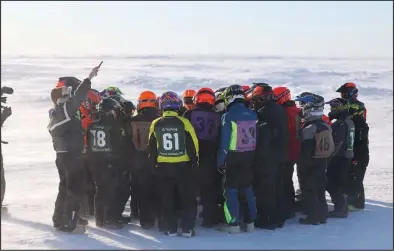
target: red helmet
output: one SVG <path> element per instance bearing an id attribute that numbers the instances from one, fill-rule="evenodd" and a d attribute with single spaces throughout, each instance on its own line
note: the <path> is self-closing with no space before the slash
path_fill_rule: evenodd
<path id="1" fill-rule="evenodd" d="M 275 87 L 274 89 L 273 87 L 273 92 L 274 98 L 277 102 L 278 104 L 282 104 L 289 100 L 291 100 L 291 95 L 290 90 L 286 87 Z"/>
<path id="2" fill-rule="evenodd" d="M 94 89 L 90 89 L 88 92 L 87 96 L 82 102 L 80 108 L 81 113 L 86 116 L 90 116 L 89 115 L 90 112 L 94 112 L 95 110 L 96 105 L 101 102 L 102 98 L 100 95 L 100 92 Z"/>
<path id="3" fill-rule="evenodd" d="M 215 101 L 215 95 L 214 91 L 210 88 L 201 88 L 201 89 L 197 91 L 197 92 L 194 96 L 193 101 L 195 105 L 203 103 L 208 103 L 206 104 L 214 105 Z"/>

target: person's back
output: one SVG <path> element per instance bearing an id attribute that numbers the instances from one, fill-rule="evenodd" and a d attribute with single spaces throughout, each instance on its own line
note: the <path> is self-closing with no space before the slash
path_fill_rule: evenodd
<path id="1" fill-rule="evenodd" d="M 178 111 L 182 102 L 174 92 L 165 92 L 160 99 L 160 107 L 163 111 L 163 115 L 152 122 L 149 132 L 149 145 L 148 147 L 149 157 L 155 167 L 155 173 L 157 173 L 159 190 L 161 197 L 161 205 L 167 229 L 165 234 L 173 236 L 177 235 L 177 220 L 175 206 L 176 201 L 181 202 L 182 218 L 182 235 L 190 237 L 195 235 L 194 228 L 195 224 L 196 198 L 195 186 L 193 180 L 193 168 L 197 168 L 199 155 L 198 150 L 198 141 L 194 129 L 188 120 L 182 117 L 178 116 Z"/>
<path id="2" fill-rule="evenodd" d="M 97 188 L 95 198 L 95 214 L 96 224 L 98 227 L 115 228 L 120 228 L 123 226 L 117 222 L 118 218 L 117 210 L 118 208 L 116 190 L 119 184 L 119 179 L 118 175 L 121 171 L 123 149 L 122 132 L 122 122 L 119 117 L 119 111 L 117 107 L 117 103 L 113 100 L 109 98 L 104 98 L 99 105 L 97 116 L 97 120 L 93 121 L 86 131 L 86 139 L 87 141 L 86 152 L 89 158 L 94 180 Z"/>
<path id="3" fill-rule="evenodd" d="M 156 95 L 152 92 L 146 91 L 141 93 L 138 99 L 137 109 L 138 114 L 131 119 L 131 140 L 133 160 L 131 168 L 132 172 L 132 186 L 131 211 L 135 210 L 135 204 L 138 203 L 140 223 L 142 228 L 147 229 L 153 227 L 155 219 L 155 215 L 158 215 L 160 206 L 157 200 L 157 186 L 154 174 L 154 167 L 148 155 L 149 131 L 152 122 L 159 117 L 157 110 L 158 105 L 156 99 Z"/>
<path id="4" fill-rule="evenodd" d="M 243 221 L 246 225 L 247 231 L 252 231 L 254 222 L 256 215 L 256 207 L 252 185 L 252 178 L 253 174 L 252 169 L 256 146 L 256 125 L 257 117 L 256 113 L 246 107 L 242 88 L 238 85 L 232 85 L 227 88 L 223 94 L 227 111 L 222 117 L 221 122 L 220 143 L 217 160 L 217 166 L 224 176 L 225 183 L 223 184 L 225 191 L 224 195 L 226 200 L 224 205 L 225 215 L 227 225 L 222 230 L 235 233 L 240 231 L 240 216 L 239 209 L 240 203 L 243 210 Z"/>
<path id="5" fill-rule="evenodd" d="M 218 149 L 220 124 L 220 114 L 214 111 L 213 108 L 215 101 L 215 96 L 213 90 L 209 88 L 202 88 L 194 95 L 194 108 L 185 112 L 184 117 L 190 121 L 196 132 L 199 143 L 199 167 L 196 171 L 196 176 L 198 191 L 203 207 L 203 219 L 202 226 L 208 228 L 219 223 L 221 219 L 222 211 L 218 204 L 220 205 L 221 198 L 221 179 L 216 167 L 216 154 Z"/>
<path id="6" fill-rule="evenodd" d="M 305 199 L 307 211 L 307 218 L 299 218 L 299 223 L 316 225 L 326 223 L 327 213 L 328 208 L 325 196 L 326 184 L 326 172 L 328 161 L 335 147 L 333 140 L 331 127 L 326 123 L 322 121 L 322 117 L 324 105 L 324 98 L 318 95 L 314 94 L 303 96 L 301 93 L 301 97 L 297 100 L 301 101 L 301 106 L 304 122 L 301 134 L 301 149 L 299 162 L 300 168 L 305 178 L 302 194 Z"/>

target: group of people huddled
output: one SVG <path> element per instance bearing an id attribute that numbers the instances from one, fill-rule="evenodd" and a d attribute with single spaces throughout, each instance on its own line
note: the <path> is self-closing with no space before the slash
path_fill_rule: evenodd
<path id="1" fill-rule="evenodd" d="M 271 230 L 283 227 L 286 220 L 296 217 L 296 212 L 301 212 L 306 216 L 298 220 L 300 224 L 324 225 L 329 217 L 346 218 L 350 211 L 364 208 L 365 201 L 363 180 L 369 160 L 368 139 L 368 128 L 364 104 L 357 99 L 358 91 L 354 83 L 346 83 L 337 90 L 342 96 L 326 102 L 323 97 L 314 93 L 304 92 L 292 100 L 290 90 L 284 86 L 273 87 L 265 83 L 254 83 L 250 86 L 231 85 L 214 91 L 210 87 L 184 91 L 183 99 L 171 90 L 157 96 L 152 90 L 140 93 L 136 106 L 125 98 L 118 87 L 110 87 L 100 92 L 91 88 L 91 79 L 98 74 L 99 67 L 95 67 L 87 79 L 81 81 L 74 77 L 60 77 L 57 87 L 52 90 L 51 97 L 55 105 L 50 111 L 50 121 L 48 129 L 53 139 L 53 145 L 57 155 L 56 162 L 60 178 L 59 190 L 52 222 L 58 230 L 68 232 L 85 231 L 88 217 L 94 216 L 96 227 L 118 229 L 130 223 L 131 219 L 139 219 L 142 229 L 158 228 L 168 236 L 177 236 L 179 227 L 181 236 L 190 237 L 195 235 L 196 218 L 202 218 L 202 227 L 212 228 L 231 233 L 251 231 L 256 227 Z M 300 190 L 295 192 L 292 177 L 296 164 Z M 329 212 L 325 194 L 327 190 L 335 208 Z M 130 216 L 122 215 L 130 197 Z M 331 106 L 327 117 L 323 114 L 324 104 Z M 198 205 L 202 205 L 202 212 L 198 213 Z"/>

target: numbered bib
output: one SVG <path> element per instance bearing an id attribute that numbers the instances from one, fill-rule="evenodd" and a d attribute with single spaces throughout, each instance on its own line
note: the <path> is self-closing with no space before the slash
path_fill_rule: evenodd
<path id="1" fill-rule="evenodd" d="M 149 129 L 151 125 L 151 122 L 144 122 L 140 121 L 136 122 L 133 121 L 131 124 L 132 132 L 132 141 L 136 149 L 140 151 L 145 151 L 148 145 L 149 141 Z"/>
<path id="2" fill-rule="evenodd" d="M 92 151 L 95 152 L 111 152 L 112 150 L 111 137 L 110 131 L 111 133 L 111 127 L 92 127 L 89 131 L 90 135 L 89 140 L 89 145 Z"/>
<path id="3" fill-rule="evenodd" d="M 333 140 L 331 128 L 328 129 L 330 130 L 326 130 L 316 133 L 315 135 L 316 145 L 314 158 L 328 158 L 333 152 L 335 148 L 334 142 Z"/>
<path id="4" fill-rule="evenodd" d="M 218 131 L 219 133 L 220 119 L 220 115 L 216 113 L 203 111 L 192 111 L 191 114 L 191 123 L 193 126 L 195 130 L 198 139 L 203 140 L 217 141 Z"/>
<path id="5" fill-rule="evenodd" d="M 156 138 L 158 145 L 158 153 L 160 156 L 171 157 L 176 157 L 184 155 L 186 153 L 185 138 L 185 132 L 183 128 L 177 127 L 156 127 L 155 130 Z"/>
<path id="6" fill-rule="evenodd" d="M 355 133 L 355 129 L 354 127 L 349 129 L 349 133 L 347 139 L 347 150 L 349 151 L 353 151 L 354 145 Z"/>
<path id="7" fill-rule="evenodd" d="M 256 121 L 237 121 L 236 124 L 237 129 L 237 133 L 236 137 L 237 137 L 236 147 L 236 151 L 252 151 L 256 149 L 256 136 L 257 138 L 256 131 Z"/>

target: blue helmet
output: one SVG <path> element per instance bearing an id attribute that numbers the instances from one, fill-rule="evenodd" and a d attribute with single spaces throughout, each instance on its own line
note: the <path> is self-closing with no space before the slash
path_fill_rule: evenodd
<path id="1" fill-rule="evenodd" d="M 165 92 L 160 98 L 160 109 L 163 110 L 174 110 L 176 111 L 180 109 L 182 105 L 182 101 L 179 97 L 175 92 L 169 91 L 170 92 Z"/>

